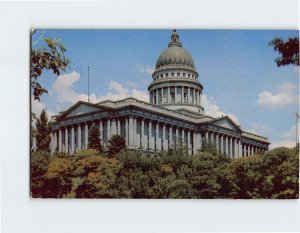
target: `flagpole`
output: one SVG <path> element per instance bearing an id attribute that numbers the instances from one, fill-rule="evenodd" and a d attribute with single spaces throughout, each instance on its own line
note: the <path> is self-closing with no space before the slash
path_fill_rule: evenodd
<path id="1" fill-rule="evenodd" d="M 88 65 L 88 104 L 89 102 L 89 69 L 90 67 Z"/>

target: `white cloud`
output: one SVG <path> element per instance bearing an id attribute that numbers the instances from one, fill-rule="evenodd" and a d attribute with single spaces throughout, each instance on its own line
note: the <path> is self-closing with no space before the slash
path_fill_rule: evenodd
<path id="1" fill-rule="evenodd" d="M 148 66 L 136 65 L 136 67 L 141 71 L 139 72 L 146 73 L 152 75 L 155 70 L 155 68 L 153 67 Z"/>
<path id="2" fill-rule="evenodd" d="M 213 117 L 218 117 L 227 116 L 231 118 L 236 124 L 240 125 L 240 124 L 237 117 L 235 115 L 228 113 L 223 112 L 220 108 L 216 103 L 216 102 L 213 97 L 207 97 L 204 93 L 202 96 L 202 103 L 206 114 Z"/>
<path id="3" fill-rule="evenodd" d="M 294 147 L 296 143 L 296 126 L 292 126 L 289 130 L 282 133 L 277 137 L 280 139 L 272 141 L 270 145 L 270 149 L 283 146 L 286 147 Z"/>
<path id="4" fill-rule="evenodd" d="M 130 90 L 121 85 L 121 84 L 111 80 L 109 84 L 109 90 L 106 95 L 102 96 L 99 97 L 100 101 L 103 100 L 112 100 L 114 101 L 122 99 L 129 97 L 132 97 L 142 101 L 148 102 L 149 100 L 149 96 L 147 92 L 142 91 L 135 89 L 136 88 Z"/>
<path id="5" fill-rule="evenodd" d="M 58 76 L 56 80 L 52 86 L 51 94 L 52 94 L 58 103 L 75 103 L 81 100 L 82 101 L 88 101 L 88 95 L 87 95 L 83 93 L 77 93 L 73 88 L 74 83 L 76 83 L 80 78 L 80 74 L 75 71 L 71 73 Z M 90 94 L 89 98 L 91 103 L 95 103 L 99 101 L 98 100 L 95 94 Z"/>
<path id="6" fill-rule="evenodd" d="M 34 99 L 33 95 L 31 98 L 31 102 L 32 112 L 36 114 L 36 118 L 37 116 L 38 118 L 44 108 L 46 111 L 48 116 L 48 120 L 50 120 L 53 115 L 56 115 L 56 113 L 50 110 L 47 110 L 46 106 L 44 102 L 41 102 L 37 100 L 34 100 Z"/>
<path id="7" fill-rule="evenodd" d="M 265 91 L 259 94 L 258 104 L 264 106 L 271 108 L 278 108 L 286 106 L 292 104 L 298 103 L 298 92 L 297 85 L 293 84 L 289 82 L 285 82 L 277 86 L 277 91 L 279 91 L 275 94 L 273 94 L 269 91 Z"/>
<path id="8" fill-rule="evenodd" d="M 73 89 L 74 85 L 80 78 L 80 74 L 75 71 L 71 73 L 59 76 L 54 83 L 51 90 L 53 97 L 59 104 L 64 103 L 75 103 L 79 101 L 79 100 L 88 102 L 88 96 L 84 93 L 78 93 Z M 135 85 L 129 82 L 127 83 L 128 89 L 121 84 L 115 81 L 111 80 L 109 83 L 109 89 L 107 93 L 98 97 L 96 94 L 90 94 L 89 98 L 91 103 L 96 103 L 103 100 L 111 100 L 115 101 L 129 97 L 133 97 L 139 100 L 147 102 L 149 101 L 148 93 L 137 89 Z"/>

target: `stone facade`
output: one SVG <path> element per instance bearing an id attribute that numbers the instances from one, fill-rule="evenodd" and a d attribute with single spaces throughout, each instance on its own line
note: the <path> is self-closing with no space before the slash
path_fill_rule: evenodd
<path id="1" fill-rule="evenodd" d="M 149 86 L 150 103 L 143 102 L 133 98 L 128 98 L 118 101 L 105 101 L 95 104 L 80 101 L 61 114 L 55 117 L 51 137 L 51 148 L 52 152 L 58 151 L 73 154 L 83 148 L 87 148 L 88 142 L 88 133 L 91 125 L 98 126 L 103 144 L 107 144 L 110 137 L 115 134 L 123 136 L 129 149 L 136 149 L 141 151 L 146 155 L 154 155 L 161 151 L 166 151 L 173 146 L 175 142 L 185 143 L 189 154 L 196 154 L 202 147 L 204 140 L 214 143 L 219 151 L 233 158 L 265 152 L 268 148 L 269 143 L 267 138 L 244 131 L 227 116 L 216 118 L 205 115 L 201 100 L 203 86 L 199 81 L 192 57 L 180 44 L 178 33 L 174 30 L 168 48 L 160 56 L 157 61 L 155 70 L 152 76 L 153 81 Z"/>

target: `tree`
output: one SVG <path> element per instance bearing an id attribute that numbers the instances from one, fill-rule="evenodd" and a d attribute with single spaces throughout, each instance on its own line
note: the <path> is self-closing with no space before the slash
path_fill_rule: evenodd
<path id="1" fill-rule="evenodd" d="M 45 43 L 47 44 L 47 48 L 39 48 L 31 50 L 31 86 L 33 89 L 34 100 L 40 100 L 40 96 L 44 93 L 48 93 L 46 89 L 41 86 L 37 81 L 37 80 L 41 75 L 44 70 L 48 70 L 52 71 L 56 75 L 60 75 L 61 72 L 66 70 L 70 63 L 69 59 L 66 58 L 65 54 L 67 50 L 66 49 L 61 41 L 57 39 L 44 38 Z"/>
<path id="2" fill-rule="evenodd" d="M 276 62 L 278 67 L 281 66 L 290 65 L 299 66 L 299 37 L 293 37 L 295 38 L 290 38 L 286 41 L 284 41 L 280 38 L 274 38 L 271 42 L 270 40 L 269 45 L 273 47 L 276 52 L 279 52 L 280 56 L 275 59 L 275 63 Z"/>
<path id="3" fill-rule="evenodd" d="M 100 153 L 104 152 L 103 151 L 103 147 L 101 143 L 100 134 L 99 130 L 98 129 L 95 125 L 92 125 L 89 131 L 89 136 L 88 134 L 89 139 L 88 148 L 97 150 Z"/>
<path id="4" fill-rule="evenodd" d="M 262 164 L 263 160 L 260 155 L 251 155 L 253 156 L 237 158 L 233 160 L 225 166 L 224 166 L 223 170 L 222 175 L 225 179 L 223 180 L 222 185 L 227 187 L 223 190 L 228 190 L 228 193 L 223 193 L 224 196 L 228 198 L 243 199 L 250 199 L 263 198 L 262 194 L 262 190 L 264 186 L 264 172 L 262 168 Z"/>
<path id="5" fill-rule="evenodd" d="M 108 151 L 109 149 L 109 155 L 112 156 L 116 155 L 117 154 L 121 151 L 126 148 L 126 142 L 124 138 L 122 136 L 118 135 L 112 135 L 108 142 L 109 142 Z"/>
<path id="6" fill-rule="evenodd" d="M 36 121 L 36 143 L 37 151 L 46 151 L 50 152 L 50 144 L 51 140 L 50 135 L 50 122 L 48 122 L 48 118 L 45 109 L 43 109 L 41 113 L 39 118 Z"/>

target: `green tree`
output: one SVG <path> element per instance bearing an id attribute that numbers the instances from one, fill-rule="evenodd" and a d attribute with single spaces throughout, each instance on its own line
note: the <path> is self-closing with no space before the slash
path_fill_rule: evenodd
<path id="1" fill-rule="evenodd" d="M 117 154 L 121 151 L 126 148 L 126 142 L 124 138 L 122 136 L 118 135 L 112 135 L 108 142 L 109 142 L 108 149 L 110 157 L 111 156 L 113 156 Z"/>
<path id="2" fill-rule="evenodd" d="M 100 153 L 104 152 L 103 151 L 103 147 L 101 143 L 100 134 L 100 132 L 98 128 L 94 125 L 93 124 L 90 128 L 88 138 L 89 142 L 88 144 L 88 148 L 97 150 Z"/>
<path id="3" fill-rule="evenodd" d="M 222 174 L 225 179 L 223 180 L 222 185 L 227 186 L 224 190 L 228 190 L 228 193 L 222 193 L 227 198 L 243 199 L 247 199 L 262 198 L 262 190 L 264 178 L 264 175 L 262 167 L 262 159 L 261 155 L 251 155 L 253 156 L 237 158 L 233 160 L 225 166 Z"/>
<path id="4" fill-rule="evenodd" d="M 277 198 L 281 199 L 288 198 L 299 198 L 299 158 L 297 150 L 283 147 L 279 147 L 271 150 L 263 156 L 263 162 L 262 166 L 265 174 L 265 179 L 262 191 L 264 198 Z"/>
<path id="5" fill-rule="evenodd" d="M 61 72 L 66 70 L 70 63 L 69 59 L 65 55 L 66 51 L 67 51 L 62 42 L 58 39 L 44 38 L 44 42 L 46 43 L 47 47 L 43 48 L 31 49 L 31 73 L 30 71 L 31 78 L 31 86 L 33 89 L 34 100 L 40 100 L 40 96 L 44 93 L 48 93 L 48 91 L 40 85 L 37 81 L 38 77 L 40 77 L 44 70 L 48 70 L 52 71 L 56 75 L 60 75 Z M 35 33 L 35 31 L 32 32 Z"/>
<path id="6" fill-rule="evenodd" d="M 48 122 L 48 118 L 45 109 L 43 109 L 41 113 L 39 118 L 36 121 L 36 143 L 37 151 L 46 151 L 50 152 L 50 144 L 51 140 L 50 135 L 50 122 Z"/>
<path id="7" fill-rule="evenodd" d="M 285 41 L 280 38 L 274 38 L 271 42 L 270 40 L 269 45 L 273 47 L 275 51 L 279 53 L 281 55 L 275 59 L 275 63 L 276 61 L 278 68 L 279 66 L 292 65 L 299 66 L 299 37 L 293 37 L 295 38 L 290 38 L 289 37 L 287 41 Z"/>
<path id="8" fill-rule="evenodd" d="M 114 158 L 105 158 L 101 156 L 91 156 L 80 160 L 76 162 L 77 167 L 75 171 L 75 174 L 83 178 L 82 183 L 75 189 L 76 197 L 81 198 L 112 198 L 117 197 L 116 189 L 113 186 L 118 174 L 122 168 L 122 163 Z"/>

